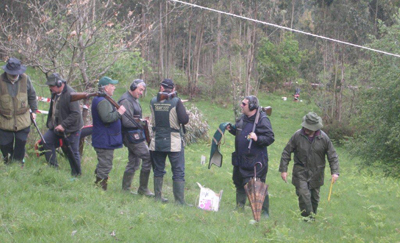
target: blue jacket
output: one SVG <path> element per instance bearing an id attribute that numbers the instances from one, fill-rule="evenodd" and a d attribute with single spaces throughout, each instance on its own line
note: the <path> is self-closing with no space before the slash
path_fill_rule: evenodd
<path id="1" fill-rule="evenodd" d="M 97 105 L 106 98 L 102 97 L 96 97 L 93 99 L 92 106 L 93 132 L 92 135 L 92 146 L 96 148 L 107 149 L 112 149 L 121 148 L 122 146 L 121 123 L 120 119 L 114 121 L 110 123 L 103 122 L 99 114 Z M 117 111 L 110 103 L 110 112 L 117 112 Z"/>

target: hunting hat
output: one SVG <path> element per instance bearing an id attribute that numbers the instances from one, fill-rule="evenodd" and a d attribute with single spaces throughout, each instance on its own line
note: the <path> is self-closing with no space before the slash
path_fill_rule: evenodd
<path id="1" fill-rule="evenodd" d="M 2 66 L 3 70 L 7 73 L 11 75 L 18 75 L 23 74 L 26 70 L 27 69 L 26 66 L 22 65 L 20 60 L 16 58 L 10 57 L 12 58 L 9 58 L 6 65 Z"/>
<path id="2" fill-rule="evenodd" d="M 99 81 L 99 86 L 105 86 L 109 84 L 117 84 L 118 82 L 118 80 L 114 80 L 106 76 L 102 77 Z"/>
<path id="3" fill-rule="evenodd" d="M 303 121 L 301 125 L 303 127 L 307 129 L 312 131 L 316 131 L 322 128 L 323 126 L 321 117 L 320 117 L 314 112 L 309 112 L 308 114 L 303 117 Z"/>
<path id="4" fill-rule="evenodd" d="M 47 80 L 46 85 L 51 86 L 61 86 L 61 83 L 64 82 L 65 82 L 60 76 L 58 73 L 52 73 L 54 74 L 50 74 L 47 78 Z"/>
<path id="5" fill-rule="evenodd" d="M 170 79 L 165 79 L 161 82 L 161 86 L 165 87 L 163 88 L 173 89 L 174 87 L 174 82 Z"/>

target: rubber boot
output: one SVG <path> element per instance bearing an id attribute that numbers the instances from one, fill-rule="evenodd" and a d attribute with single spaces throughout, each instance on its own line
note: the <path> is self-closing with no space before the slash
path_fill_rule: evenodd
<path id="1" fill-rule="evenodd" d="M 244 211 L 244 207 L 246 203 L 247 197 L 248 196 L 244 193 L 238 192 L 237 190 L 236 195 L 236 210 L 239 211 Z"/>
<path id="2" fill-rule="evenodd" d="M 95 185 L 99 185 L 97 184 L 103 179 L 101 178 L 96 176 L 96 177 Z"/>
<path id="3" fill-rule="evenodd" d="M 107 189 L 107 182 L 108 178 L 104 179 L 101 178 L 96 176 L 96 178 L 95 185 L 99 185 L 99 182 L 101 187 L 105 192 Z"/>
<path id="4" fill-rule="evenodd" d="M 0 146 L 2 154 L 3 154 L 4 163 L 6 164 L 10 164 L 12 159 L 13 158 L 9 155 L 12 154 L 13 148 L 13 143 L 10 143 L 5 145 Z"/>
<path id="5" fill-rule="evenodd" d="M 162 191 L 163 181 L 163 177 L 154 177 L 154 184 L 155 200 L 157 201 L 161 201 L 163 203 L 167 203 L 168 201 L 168 199 L 162 197 Z"/>
<path id="6" fill-rule="evenodd" d="M 140 185 L 138 190 L 138 194 L 147 196 L 148 197 L 152 197 L 156 196 L 148 189 L 148 183 L 150 174 L 150 170 L 149 172 L 145 172 L 141 170 L 140 175 Z"/>
<path id="7" fill-rule="evenodd" d="M 134 176 L 135 173 L 133 172 L 134 173 L 130 172 L 126 172 L 125 170 L 122 181 L 122 190 L 126 191 L 130 191 L 131 186 Z"/>
<path id="8" fill-rule="evenodd" d="M 179 205 L 192 206 L 194 205 L 188 204 L 186 203 L 184 197 L 184 191 L 185 181 L 173 181 L 173 192 L 175 200 L 175 203 Z"/>
<path id="9" fill-rule="evenodd" d="M 262 207 L 262 212 L 261 216 L 265 218 L 269 218 L 269 197 L 268 193 L 265 197 Z"/>
<path id="10" fill-rule="evenodd" d="M 312 203 L 313 211 L 314 214 L 317 214 L 318 204 L 319 203 Z"/>
<path id="11" fill-rule="evenodd" d="M 100 181 L 101 188 L 105 191 L 107 190 L 107 182 L 108 178 L 104 179 Z"/>

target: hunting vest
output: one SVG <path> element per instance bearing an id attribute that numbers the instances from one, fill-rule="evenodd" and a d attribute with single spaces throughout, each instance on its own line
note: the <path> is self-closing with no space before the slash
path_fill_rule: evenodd
<path id="1" fill-rule="evenodd" d="M 92 102 L 92 116 L 93 124 L 92 141 L 92 145 L 94 148 L 109 149 L 114 149 L 121 148 L 122 146 L 121 121 L 120 119 L 119 119 L 111 123 L 104 123 L 101 119 L 97 107 L 99 103 L 106 99 L 103 97 L 95 97 Z M 112 110 L 115 110 L 114 106 Z"/>
<path id="2" fill-rule="evenodd" d="M 27 89 L 27 76 L 24 74 L 20 75 L 21 78 L 12 85 L 18 85 L 18 90 L 16 96 L 13 97 L 9 94 L 7 86 L 12 84 L 8 84 L 4 79 L 5 77 L 5 73 L 0 76 L 0 129 L 11 131 L 19 131 L 28 127 L 31 125 L 28 100 Z"/>
<path id="3" fill-rule="evenodd" d="M 182 140 L 180 126 L 178 119 L 176 108 L 179 98 L 177 97 L 160 101 L 157 100 L 157 97 L 154 97 L 151 101 L 151 107 L 153 118 L 152 123 L 153 134 L 149 150 L 153 151 L 166 152 L 180 152 L 182 148 Z"/>

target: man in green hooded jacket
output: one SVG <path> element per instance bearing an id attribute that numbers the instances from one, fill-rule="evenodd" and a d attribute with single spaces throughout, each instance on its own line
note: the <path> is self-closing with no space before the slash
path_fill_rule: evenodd
<path id="1" fill-rule="evenodd" d="M 320 187 L 324 184 L 325 156 L 328 160 L 332 177 L 331 179 L 333 183 L 339 178 L 339 163 L 337 154 L 329 137 L 320 129 L 323 127 L 321 118 L 315 112 L 310 112 L 303 117 L 302 128 L 295 132 L 287 144 L 282 153 L 279 171 L 283 180 L 287 183 L 287 175 L 288 165 L 291 159 L 291 153 L 294 153 L 294 162 L 292 179 L 292 183 L 296 188 L 296 193 L 298 197 L 301 214 L 304 217 L 312 216 L 312 214 L 316 214 L 320 197 L 319 198 Z"/>

